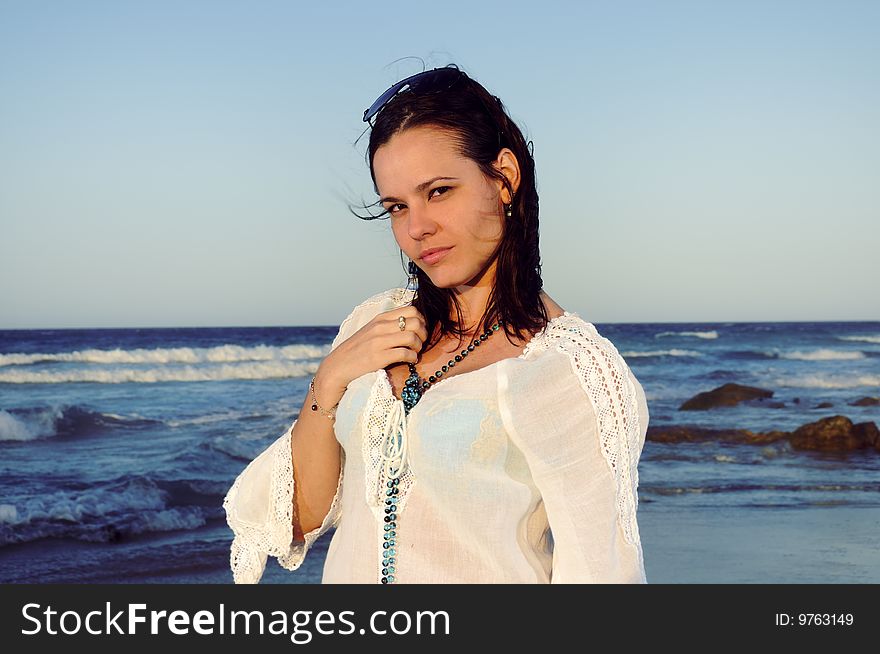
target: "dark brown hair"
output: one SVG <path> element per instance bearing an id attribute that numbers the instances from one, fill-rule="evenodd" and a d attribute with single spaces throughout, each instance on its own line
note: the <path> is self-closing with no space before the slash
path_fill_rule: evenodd
<path id="1" fill-rule="evenodd" d="M 544 328 L 549 318 L 540 296 L 542 286 L 539 241 L 538 199 L 534 160 L 521 130 L 508 115 L 502 101 L 462 71 L 461 77 L 449 87 L 439 91 L 420 93 L 407 89 L 394 96 L 378 113 L 370 131 L 368 162 L 374 189 L 379 194 L 372 163 L 376 151 L 396 134 L 406 129 L 421 126 L 433 126 L 449 133 L 461 155 L 475 162 L 486 176 L 503 182 L 512 197 L 511 218 L 502 217 L 503 232 L 496 254 L 496 277 L 483 315 L 477 326 L 476 334 L 481 334 L 497 320 L 501 321 L 509 339 L 514 334 L 521 339 L 523 330 L 531 334 Z M 425 317 L 428 339 L 421 350 L 427 350 L 443 336 L 454 333 L 463 338 L 461 309 L 453 290 L 436 287 L 422 270 L 417 269 L 418 289 L 411 304 Z M 520 166 L 520 182 L 515 195 L 506 176 L 492 165 L 504 146 L 513 152 Z M 388 217 L 388 210 L 364 216 L 351 212 L 364 221 Z M 450 308 L 454 305 L 458 319 L 454 322 L 450 317 Z M 438 324 L 441 328 L 435 339 L 431 338 Z M 365 208 L 381 205 L 379 200 Z"/>

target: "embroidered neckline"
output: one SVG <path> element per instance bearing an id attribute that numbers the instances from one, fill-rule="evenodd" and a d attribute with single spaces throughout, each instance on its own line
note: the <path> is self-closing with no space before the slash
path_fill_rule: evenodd
<path id="1" fill-rule="evenodd" d="M 494 367 L 508 360 L 524 360 L 529 358 L 534 350 L 538 348 L 540 341 L 547 339 L 555 332 L 558 326 L 566 322 L 564 319 L 585 321 L 575 312 L 564 311 L 563 313 L 550 319 L 543 329 L 533 335 L 528 341 L 519 355 L 511 357 L 506 357 L 476 369 L 446 376 L 432 384 L 431 388 L 437 387 L 452 379 L 477 373 Z M 414 290 L 405 288 L 397 288 L 379 295 L 386 298 L 390 292 L 394 294 L 393 299 L 398 308 L 411 300 Z M 402 399 L 396 396 L 391 385 L 391 380 L 387 370 L 383 368 L 376 371 L 378 378 L 384 378 L 383 387 L 394 401 L 402 402 Z M 421 404 L 421 400 L 410 411 L 410 415 Z M 425 395 L 431 392 L 430 388 Z"/>

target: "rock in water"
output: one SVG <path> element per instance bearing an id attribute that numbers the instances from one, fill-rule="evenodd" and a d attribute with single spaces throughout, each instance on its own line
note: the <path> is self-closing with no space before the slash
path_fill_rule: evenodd
<path id="1" fill-rule="evenodd" d="M 732 383 L 727 383 L 710 391 L 700 393 L 689 399 L 680 406 L 678 410 L 705 410 L 722 406 L 735 406 L 740 402 L 749 400 L 771 398 L 774 392 L 764 389 Z"/>
<path id="2" fill-rule="evenodd" d="M 880 449 L 880 435 L 876 425 L 872 422 L 859 423 L 854 425 L 850 419 L 840 414 L 822 419 L 816 422 L 801 426 L 792 433 L 789 440 L 794 448 L 801 449 L 831 451 L 845 451 L 873 447 Z"/>

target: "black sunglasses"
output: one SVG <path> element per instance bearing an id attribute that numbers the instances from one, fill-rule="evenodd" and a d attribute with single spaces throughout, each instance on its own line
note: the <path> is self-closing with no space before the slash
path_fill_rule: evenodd
<path id="1" fill-rule="evenodd" d="M 425 93 L 443 90 L 448 88 L 465 74 L 454 65 L 424 71 L 406 78 L 396 83 L 379 96 L 373 104 L 364 112 L 363 121 L 367 122 L 380 111 L 386 103 L 407 85 L 413 92 Z"/>

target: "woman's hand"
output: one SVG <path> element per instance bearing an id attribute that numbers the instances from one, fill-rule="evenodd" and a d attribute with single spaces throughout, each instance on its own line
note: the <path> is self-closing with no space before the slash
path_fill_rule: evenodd
<path id="1" fill-rule="evenodd" d="M 381 369 L 400 362 L 416 363 L 423 344 L 427 337 L 425 317 L 414 307 L 410 305 L 380 313 L 335 348 L 322 362 L 316 375 L 316 387 L 320 379 L 324 397 L 335 401 L 340 398 L 351 381 L 367 373 Z M 402 315 L 406 319 L 405 328 L 400 330 L 399 319 Z"/>

